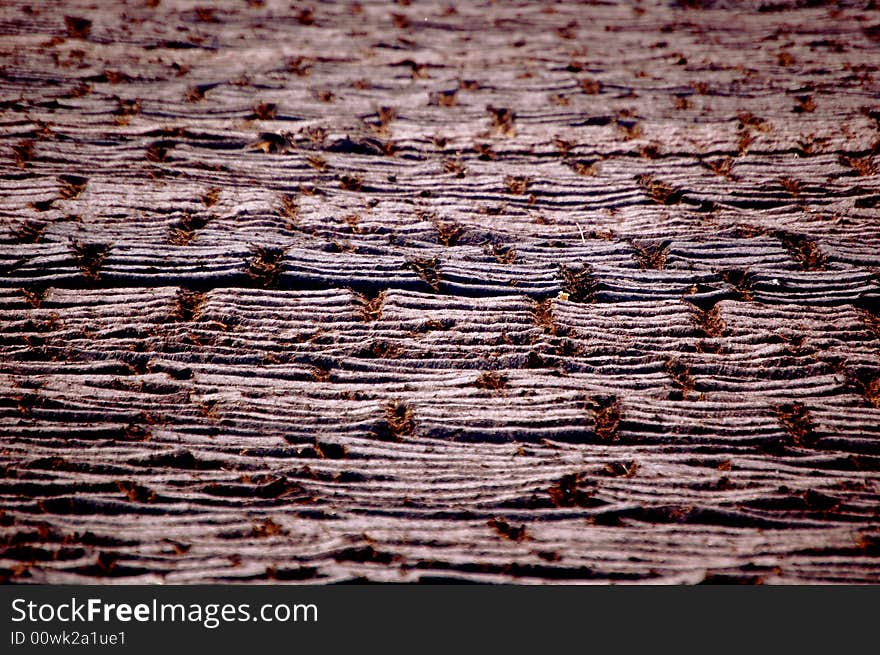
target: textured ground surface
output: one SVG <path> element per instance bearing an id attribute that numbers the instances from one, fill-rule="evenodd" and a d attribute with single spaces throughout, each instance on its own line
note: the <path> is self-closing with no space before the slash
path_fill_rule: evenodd
<path id="1" fill-rule="evenodd" d="M 880 582 L 880 11 L 870 3 L 777 2 L 734 12 L 719 3 L 592 5 L 520 3 L 314 3 L 313 9 L 284 2 L 12 2 L 0 7 L 0 574 L 15 582 L 341 580 Z"/>

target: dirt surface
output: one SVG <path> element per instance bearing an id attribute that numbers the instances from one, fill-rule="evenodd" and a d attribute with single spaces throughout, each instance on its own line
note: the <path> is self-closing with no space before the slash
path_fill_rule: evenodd
<path id="1" fill-rule="evenodd" d="M 133 2 L 12 2 L 0 7 L 0 579 L 14 582 L 415 581 L 562 582 L 880 582 L 880 13 L 875 2 L 443 3 Z"/>

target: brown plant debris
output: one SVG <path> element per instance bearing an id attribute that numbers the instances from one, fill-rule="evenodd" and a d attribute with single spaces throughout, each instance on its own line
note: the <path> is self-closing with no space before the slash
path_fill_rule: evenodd
<path id="1" fill-rule="evenodd" d="M 515 526 L 504 520 L 499 518 L 492 518 L 487 521 L 487 525 L 504 538 L 512 541 L 519 542 L 530 538 L 527 531 L 525 525 Z"/>
<path id="2" fill-rule="evenodd" d="M 219 187 L 211 187 L 204 192 L 200 197 L 201 200 L 205 206 L 209 208 L 215 205 L 218 201 L 222 191 Z"/>
<path id="3" fill-rule="evenodd" d="M 117 101 L 117 107 L 113 112 L 116 124 L 122 126 L 128 125 L 132 117 L 141 113 L 142 107 L 140 100 L 136 99 L 125 99 L 119 98 Z"/>
<path id="4" fill-rule="evenodd" d="M 617 130 L 623 137 L 627 141 L 641 138 L 643 135 L 643 128 L 639 121 L 626 119 L 617 119 L 615 123 Z"/>
<path id="5" fill-rule="evenodd" d="M 743 110 L 737 113 L 737 117 L 742 126 L 752 128 L 764 132 L 769 132 L 772 128 L 770 124 L 764 119 L 748 111 Z"/>
<path id="6" fill-rule="evenodd" d="M 357 192 L 361 191 L 363 186 L 363 181 L 360 176 L 352 174 L 346 174 L 341 176 L 339 180 L 341 188 L 348 191 Z"/>
<path id="7" fill-rule="evenodd" d="M 437 258 L 415 258 L 406 262 L 407 267 L 411 268 L 423 281 L 435 291 L 439 291 L 440 280 L 439 267 L 439 262 Z"/>
<path id="8" fill-rule="evenodd" d="M 584 472 L 565 475 L 550 486 L 547 490 L 551 502 L 556 508 L 573 507 L 583 507 L 587 508 L 596 506 L 597 502 L 594 497 L 595 485 L 589 482 L 589 476 Z"/>
<path id="9" fill-rule="evenodd" d="M 737 141 L 737 151 L 740 156 L 744 156 L 755 141 L 755 137 L 746 129 L 739 131 Z"/>
<path id="10" fill-rule="evenodd" d="M 658 204 L 669 205 L 677 204 L 681 201 L 684 192 L 666 183 L 656 179 L 650 175 L 645 174 L 637 176 L 637 182 L 644 191 L 648 197 Z"/>
<path id="11" fill-rule="evenodd" d="M 524 176 L 506 176 L 504 180 L 505 185 L 510 193 L 516 195 L 521 195 L 525 194 L 531 182 L 531 178 Z"/>
<path id="12" fill-rule="evenodd" d="M 300 209 L 298 199 L 296 196 L 289 194 L 281 194 L 279 197 L 279 209 L 282 216 L 286 218 L 293 219 L 298 218 Z"/>
<path id="13" fill-rule="evenodd" d="M 248 536 L 255 538 L 267 538 L 286 535 L 288 532 L 281 525 L 274 521 L 271 517 L 267 517 L 265 520 L 254 525 Z"/>
<path id="14" fill-rule="evenodd" d="M 20 289 L 26 303 L 33 308 L 39 308 L 42 302 L 48 294 L 48 289 L 42 286 L 35 285 L 28 288 Z"/>
<path id="15" fill-rule="evenodd" d="M 780 185 L 791 195 L 794 197 L 798 197 L 801 193 L 803 189 L 803 185 L 799 180 L 789 177 L 780 177 L 779 180 Z"/>
<path id="16" fill-rule="evenodd" d="M 255 140 L 248 144 L 248 149 L 253 150 L 259 150 L 267 154 L 275 154 L 287 152 L 291 146 L 289 138 L 285 135 L 268 132 L 262 132 Z"/>
<path id="17" fill-rule="evenodd" d="M 273 120 L 277 117 L 278 107 L 276 103 L 263 102 L 259 102 L 253 106 L 253 111 L 254 117 L 260 120 Z"/>
<path id="18" fill-rule="evenodd" d="M 323 172 L 327 170 L 328 164 L 326 159 L 319 155 L 313 154 L 306 157 L 306 163 L 311 167 L 318 171 Z"/>
<path id="19" fill-rule="evenodd" d="M 117 487 L 130 502 L 137 503 L 151 503 L 156 500 L 157 494 L 152 490 L 144 486 L 131 481 L 116 481 Z"/>
<path id="20" fill-rule="evenodd" d="M 15 160 L 16 166 L 23 169 L 34 159 L 34 149 L 35 142 L 30 139 L 23 139 L 11 147 Z"/>
<path id="21" fill-rule="evenodd" d="M 174 300 L 174 309 L 172 314 L 175 319 L 179 321 L 187 322 L 196 320 L 199 316 L 207 299 L 207 293 L 183 288 L 179 288 Z"/>
<path id="22" fill-rule="evenodd" d="M 686 399 L 695 388 L 696 383 L 691 374 L 691 369 L 689 365 L 674 357 L 671 357 L 665 360 L 663 368 L 666 373 L 670 378 L 676 390 L 670 396 L 674 398 L 681 398 Z"/>
<path id="23" fill-rule="evenodd" d="M 808 94 L 803 95 L 796 96 L 797 103 L 792 110 L 795 113 L 812 113 L 816 110 L 817 105 L 813 97 Z"/>
<path id="24" fill-rule="evenodd" d="M 532 319 L 535 324 L 543 329 L 545 333 L 555 335 L 557 331 L 557 326 L 554 319 L 553 312 L 553 299 L 547 299 L 543 301 L 533 301 L 532 306 Z"/>
<path id="25" fill-rule="evenodd" d="M 867 177 L 876 175 L 880 172 L 880 168 L 871 156 L 861 157 L 849 157 L 842 154 L 838 159 L 840 164 L 853 170 L 857 175 Z"/>
<path id="26" fill-rule="evenodd" d="M 585 94 L 592 95 L 598 94 L 602 92 L 602 84 L 600 81 L 590 78 L 582 78 L 578 80 L 578 85 Z"/>
<path id="27" fill-rule="evenodd" d="M 37 243 L 41 241 L 48 225 L 44 222 L 32 220 L 27 220 L 17 225 L 12 234 L 16 240 L 21 243 Z"/>
<path id="28" fill-rule="evenodd" d="M 174 142 L 170 141 L 157 141 L 146 147 L 145 156 L 148 161 L 152 163 L 163 163 L 167 161 L 168 152 L 174 146 Z"/>
<path id="29" fill-rule="evenodd" d="M 60 199 L 71 200 L 76 198 L 82 193 L 86 186 L 87 182 L 87 178 L 75 175 L 66 174 L 58 176 L 62 184 L 59 193 Z"/>
<path id="30" fill-rule="evenodd" d="M 443 90 L 430 93 L 428 103 L 430 106 L 453 107 L 457 105 L 457 93 L 458 89 L 452 89 L 450 90 Z"/>
<path id="31" fill-rule="evenodd" d="M 288 60 L 285 65 L 287 70 L 288 71 L 298 76 L 305 76 L 309 75 L 315 62 L 312 58 L 299 56 Z"/>
<path id="32" fill-rule="evenodd" d="M 358 307 L 364 321 L 371 322 L 379 320 L 382 315 L 382 311 L 386 296 L 386 292 L 382 291 L 375 295 L 371 296 L 364 294 L 354 292 L 354 302 Z"/>
<path id="33" fill-rule="evenodd" d="M 110 250 L 110 245 L 103 243 L 73 241 L 71 245 L 75 258 L 85 277 L 94 280 L 98 279 L 100 269 L 104 261 Z"/>
<path id="34" fill-rule="evenodd" d="M 70 16 L 65 16 L 64 18 L 67 34 L 72 38 L 83 39 L 87 39 L 90 33 L 92 26 L 92 21 L 86 18 Z"/>
<path id="35" fill-rule="evenodd" d="M 488 105 L 486 109 L 489 112 L 493 131 L 498 135 L 512 138 L 516 136 L 516 129 L 515 125 L 516 115 L 511 109 L 496 107 Z"/>
<path id="36" fill-rule="evenodd" d="M 384 407 L 384 417 L 382 421 L 372 433 L 375 438 L 385 441 L 399 441 L 404 437 L 412 436 L 415 432 L 416 425 L 413 409 L 408 403 L 397 400 L 389 400 Z"/>
<path id="37" fill-rule="evenodd" d="M 277 287 L 283 268 L 282 260 L 284 255 L 284 249 L 276 247 L 256 246 L 252 248 L 253 256 L 246 260 L 246 274 L 256 285 L 266 288 Z"/>
<path id="38" fill-rule="evenodd" d="M 848 384 L 857 391 L 875 407 L 880 408 L 880 373 L 863 369 L 846 369 L 845 374 Z"/>
<path id="39" fill-rule="evenodd" d="M 467 174 L 467 170 L 460 158 L 448 158 L 443 160 L 443 171 L 454 175 L 459 178 L 463 178 Z"/>
<path id="40" fill-rule="evenodd" d="M 516 261 L 517 255 L 517 251 L 513 246 L 502 244 L 492 244 L 489 248 L 488 252 L 495 258 L 498 263 L 503 264 L 512 264 Z"/>
<path id="41" fill-rule="evenodd" d="M 598 474 L 603 476 L 614 477 L 632 478 L 636 476 L 640 468 L 638 463 L 634 460 L 629 462 L 610 462 L 604 465 Z"/>
<path id="42" fill-rule="evenodd" d="M 780 423 L 786 431 L 791 439 L 793 444 L 798 447 L 811 447 L 815 446 L 819 438 L 815 431 L 815 426 L 809 411 L 801 402 L 793 402 L 778 405 L 774 408 Z"/>
<path id="43" fill-rule="evenodd" d="M 729 179 L 733 179 L 732 170 L 735 160 L 731 157 L 721 157 L 721 158 L 710 160 L 705 160 L 702 162 L 713 174 Z"/>
<path id="44" fill-rule="evenodd" d="M 563 289 L 568 295 L 568 299 L 574 302 L 588 303 L 595 302 L 595 294 L 599 286 L 598 281 L 594 278 L 591 267 L 584 265 L 578 268 L 569 267 L 564 264 L 560 266 L 560 274 L 564 281 Z"/>
<path id="45" fill-rule="evenodd" d="M 591 177 L 597 175 L 599 171 L 598 164 L 600 160 L 573 160 L 566 163 L 573 171 L 579 175 L 586 177 Z"/>
<path id="46" fill-rule="evenodd" d="M 357 547 L 347 548 L 333 555 L 334 560 L 338 562 L 370 563 L 386 565 L 396 560 L 397 556 L 392 553 L 377 550 L 373 545 L 369 544 L 361 547 Z"/>
<path id="47" fill-rule="evenodd" d="M 720 307 L 717 304 L 705 311 L 693 305 L 692 315 L 698 328 L 705 337 L 715 339 L 723 337 L 727 328 L 721 317 Z"/>
<path id="48" fill-rule="evenodd" d="M 827 261 L 824 254 L 812 239 L 804 235 L 794 233 L 782 230 L 777 230 L 773 234 L 782 244 L 801 266 L 804 271 L 818 271 L 825 270 Z"/>
<path id="49" fill-rule="evenodd" d="M 647 243 L 641 244 L 631 241 L 631 244 L 635 251 L 635 255 L 640 267 L 644 270 L 652 269 L 655 270 L 663 270 L 670 245 L 668 241 L 656 243 Z"/>
<path id="50" fill-rule="evenodd" d="M 170 228 L 168 240 L 172 245 L 183 246 L 190 245 L 192 241 L 196 238 L 196 233 L 207 225 L 209 221 L 208 217 L 202 215 L 185 213 L 181 219 Z"/>
<path id="51" fill-rule="evenodd" d="M 595 395 L 587 398 L 587 406 L 594 419 L 594 430 L 598 438 L 603 441 L 615 441 L 619 435 L 618 431 L 622 413 L 620 400 L 615 395 Z"/>
<path id="52" fill-rule="evenodd" d="M 508 388 L 509 379 L 507 375 L 492 371 L 480 373 L 473 383 L 477 388 L 496 391 Z"/>
<path id="53" fill-rule="evenodd" d="M 443 245 L 448 247 L 457 245 L 464 232 L 464 228 L 458 223 L 451 221 L 437 221 L 435 224 L 439 240 Z"/>
<path id="54" fill-rule="evenodd" d="M 737 293 L 739 299 L 745 301 L 752 301 L 754 292 L 753 283 L 753 277 L 749 271 L 740 269 L 728 269 L 721 272 L 721 276 L 724 281 L 732 286 Z"/>

